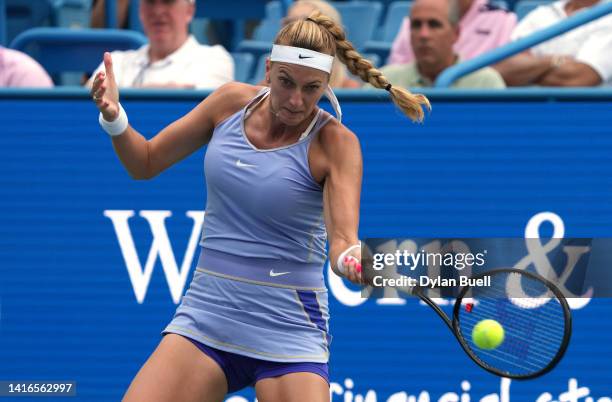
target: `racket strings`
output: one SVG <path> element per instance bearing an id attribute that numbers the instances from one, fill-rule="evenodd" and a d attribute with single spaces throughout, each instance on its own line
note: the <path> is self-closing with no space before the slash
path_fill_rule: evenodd
<path id="1" fill-rule="evenodd" d="M 510 332 L 514 328 L 525 328 L 529 329 L 533 328 L 533 319 L 529 319 L 525 318 L 521 315 L 511 314 L 513 315 L 505 315 L 500 316 L 497 311 L 489 308 L 488 309 L 486 304 L 478 308 L 478 314 L 465 314 L 462 316 L 466 323 L 470 323 L 475 325 L 482 319 L 482 316 L 497 317 L 496 321 L 505 321 L 503 322 L 512 321 L 513 326 L 509 328 L 505 328 L 505 332 Z M 546 339 L 551 339 L 550 345 L 556 340 L 562 342 L 563 336 L 564 322 L 560 320 L 558 316 L 554 316 L 553 320 L 548 324 L 551 329 L 554 329 Z M 522 339 L 529 339 L 518 334 L 521 332 L 516 332 L 516 337 Z M 553 316 L 542 316 L 537 319 L 549 319 Z M 532 334 L 536 336 L 541 334 L 540 332 Z"/>
<path id="2" fill-rule="evenodd" d="M 513 329 L 505 329 L 505 338 L 504 342 L 507 342 L 509 346 L 513 346 L 517 350 L 529 350 L 529 344 L 535 340 L 522 336 L 521 336 L 519 332 Z M 547 357 L 550 353 L 554 353 L 558 350 L 558 346 L 561 342 L 563 338 L 559 338 L 558 342 L 553 342 L 543 343 L 539 346 L 542 350 L 542 352 L 534 352 L 535 354 L 540 356 Z M 466 326 L 473 328 L 479 321 L 466 322 Z"/>
<path id="3" fill-rule="evenodd" d="M 516 272 L 499 272 L 491 275 L 491 286 L 470 289 L 470 296 L 477 301 L 469 311 L 462 308 L 458 316 L 458 329 L 474 355 L 484 364 L 504 373 L 521 376 L 540 371 L 547 367 L 556 356 L 560 349 L 564 339 L 565 327 L 565 317 L 563 307 L 559 301 L 543 282 Z M 504 341 L 495 349 L 481 349 L 472 340 L 472 332 L 476 324 L 486 319 L 496 320 L 504 330 Z"/>

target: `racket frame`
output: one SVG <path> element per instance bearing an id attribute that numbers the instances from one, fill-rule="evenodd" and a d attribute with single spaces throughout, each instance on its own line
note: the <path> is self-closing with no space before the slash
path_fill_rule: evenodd
<path id="1" fill-rule="evenodd" d="M 452 321 L 448 316 L 433 300 L 423 293 L 424 288 L 417 286 L 412 290 L 412 294 L 418 297 L 438 314 L 454 335 L 465 352 L 474 362 L 487 371 L 499 376 L 514 379 L 521 380 L 532 379 L 543 375 L 549 372 L 559 363 L 566 351 L 571 337 L 572 327 L 571 311 L 565 297 L 555 284 L 539 275 L 535 273 L 520 269 L 512 268 L 502 268 L 488 271 L 472 276 L 471 279 L 478 279 L 498 273 L 516 273 L 544 283 L 549 290 L 555 295 L 561 305 L 564 317 L 564 332 L 561 344 L 556 354 L 546 367 L 531 373 L 518 375 L 505 372 L 487 364 L 476 356 L 461 333 L 459 323 L 459 314 L 462 307 L 462 300 L 472 286 L 469 285 L 462 287 L 454 303 L 453 310 Z"/>

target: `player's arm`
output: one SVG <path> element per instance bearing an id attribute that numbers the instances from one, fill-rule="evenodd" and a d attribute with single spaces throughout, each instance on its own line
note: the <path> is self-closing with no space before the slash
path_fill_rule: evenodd
<path id="1" fill-rule="evenodd" d="M 347 255 L 357 258 L 345 265 L 345 273 L 340 272 L 337 262 L 340 255 L 350 247 L 359 244 L 358 233 L 360 198 L 363 166 L 360 145 L 357 137 L 345 127 L 335 121 L 326 126 L 320 137 L 326 162 L 326 174 L 323 193 L 324 209 L 324 215 L 329 241 L 329 256 L 332 267 L 335 273 L 346 277 L 353 282 L 360 282 L 360 275 L 355 269 L 357 262 L 361 259 L 360 248 L 355 247 Z"/>
<path id="2" fill-rule="evenodd" d="M 149 140 L 136 131 L 133 127 L 129 126 L 126 132 L 118 136 L 112 137 L 113 146 L 117 155 L 128 172 L 134 179 L 149 179 L 154 177 L 199 149 L 210 141 L 215 125 L 215 117 L 227 110 L 229 95 L 236 90 L 232 88 L 220 88 L 209 96 L 187 114 L 166 127 Z"/>
<path id="3" fill-rule="evenodd" d="M 245 91 L 238 87 L 246 85 L 234 83 L 225 85 L 214 92 L 186 115 L 166 127 L 149 141 L 128 124 L 126 131 L 112 137 L 113 146 L 120 160 L 130 175 L 136 179 L 148 179 L 154 177 L 169 167 L 188 156 L 210 141 L 215 125 L 220 121 L 239 108 L 239 104 L 246 101 Z M 104 58 L 105 70 L 95 77 L 91 92 L 97 105 L 105 120 L 112 122 L 117 120 L 120 115 L 120 110 L 118 100 L 118 90 L 115 83 L 110 54 L 106 53 Z"/>

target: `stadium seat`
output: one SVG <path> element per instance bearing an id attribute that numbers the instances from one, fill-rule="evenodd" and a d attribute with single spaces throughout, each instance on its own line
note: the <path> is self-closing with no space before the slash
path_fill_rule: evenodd
<path id="1" fill-rule="evenodd" d="M 280 20 L 284 17 L 282 8 L 281 3 L 280 1 L 271 1 L 266 4 L 265 9 L 265 18 L 271 20 Z"/>
<path id="2" fill-rule="evenodd" d="M 58 77 L 61 73 L 76 72 L 93 72 L 102 60 L 102 56 L 105 51 L 136 49 L 147 43 L 147 38 L 140 33 L 126 30 L 98 29 L 39 28 L 34 28 L 19 34 L 11 44 L 11 48 L 27 53 L 39 62 L 54 79 L 59 84 L 68 84 Z"/>
<path id="3" fill-rule="evenodd" d="M 190 25 L 190 31 L 192 35 L 196 38 L 199 43 L 208 45 L 209 41 L 207 33 L 210 20 L 206 18 L 194 18 Z"/>
<path id="4" fill-rule="evenodd" d="M 239 43 L 237 47 L 237 51 L 242 52 L 250 52 L 258 61 L 261 56 L 270 52 L 273 41 L 281 26 L 281 21 L 283 17 L 283 6 L 280 1 L 269 1 L 265 7 L 265 17 L 255 29 L 253 33 L 253 40 L 244 40 Z"/>
<path id="5" fill-rule="evenodd" d="M 332 4 L 338 11 L 341 15 L 343 23 L 347 33 L 347 37 L 358 50 L 362 49 L 366 42 L 373 39 L 376 28 L 377 28 L 382 9 L 382 5 L 378 2 L 356 1 L 348 2 L 333 2 Z"/>
<path id="6" fill-rule="evenodd" d="M 262 81 L 265 77 L 265 66 L 266 58 L 270 55 L 266 54 L 263 54 L 258 58 L 255 66 L 255 70 L 250 82 L 255 85 Z"/>
<path id="7" fill-rule="evenodd" d="M 231 30 L 230 38 L 232 44 L 228 44 L 228 48 L 234 50 L 244 38 L 244 21 L 251 19 L 260 19 L 265 18 L 265 2 L 262 0 L 233 0 L 229 2 L 206 0 L 196 1 L 196 9 L 195 18 L 207 18 L 210 20 L 224 20 L 230 22 Z"/>
<path id="8" fill-rule="evenodd" d="M 519 20 L 525 16 L 539 6 L 551 3 L 551 0 L 520 0 L 515 4 L 514 11 L 517 16 Z"/>
<path id="9" fill-rule="evenodd" d="M 272 46 L 273 41 L 243 40 L 238 44 L 237 48 L 237 52 L 246 52 L 250 53 L 254 56 L 255 60 L 259 60 L 262 56 L 266 56 L 270 53 Z"/>
<path id="10" fill-rule="evenodd" d="M 265 11 L 265 17 L 255 29 L 253 33 L 253 39 L 260 41 L 272 41 L 276 35 L 280 28 L 283 16 L 282 12 L 283 12 L 280 1 L 271 1 L 266 4 Z"/>
<path id="11" fill-rule="evenodd" d="M 332 4 L 340 13 L 349 38 L 358 49 L 368 40 L 371 39 L 377 25 L 382 7 L 378 2 L 360 1 L 352 1 L 344 3 L 336 2 Z M 248 51 L 259 57 L 265 52 L 269 51 L 270 44 L 274 39 L 281 26 L 282 16 L 282 7 L 279 1 L 271 1 L 266 6 L 266 15 L 258 27 L 254 30 L 253 40 L 246 40 L 241 42 L 238 46 L 237 50 L 241 52 Z M 269 44 L 263 45 L 264 41 Z"/>
<path id="12" fill-rule="evenodd" d="M 130 2 L 128 16 L 128 25 L 129 29 L 141 32 L 144 32 L 139 16 L 139 0 L 131 0 Z M 194 21 L 200 17 L 194 16 Z"/>
<path id="13" fill-rule="evenodd" d="M 55 26 L 70 28 L 84 28 L 89 27 L 91 10 L 91 0 L 55 0 L 52 2 L 53 12 L 53 21 Z"/>
<path id="14" fill-rule="evenodd" d="M 10 43 L 22 32 L 31 28 L 50 25 L 52 16 L 52 8 L 49 0 L 4 0 L 6 9 L 6 43 Z"/>
<path id="15" fill-rule="evenodd" d="M 5 46 L 6 44 L 6 13 L 5 0 L 0 0 L 0 46 Z"/>
<path id="16" fill-rule="evenodd" d="M 266 41 L 270 42 L 273 41 L 277 33 L 281 27 L 281 20 L 273 19 L 275 20 L 264 19 L 255 29 L 253 33 L 253 39 L 259 41 Z"/>
<path id="17" fill-rule="evenodd" d="M 235 81 L 243 82 L 248 83 L 251 76 L 251 73 L 255 59 L 253 55 L 249 53 L 231 53 L 232 57 L 234 61 L 235 70 L 234 71 Z"/>
<path id="18" fill-rule="evenodd" d="M 385 42 L 392 42 L 395 38 L 400 29 L 402 23 L 409 13 L 412 2 L 410 1 L 396 1 L 389 5 L 385 19 L 381 28 L 379 39 Z"/>
<path id="19" fill-rule="evenodd" d="M 402 23 L 409 13 L 410 7 L 412 3 L 411 1 L 396 1 L 389 4 L 383 24 L 379 29 L 378 40 L 371 40 L 366 42 L 363 48 L 364 52 L 378 55 L 379 60 L 386 61 L 391 49 L 392 43 L 400 29 Z"/>

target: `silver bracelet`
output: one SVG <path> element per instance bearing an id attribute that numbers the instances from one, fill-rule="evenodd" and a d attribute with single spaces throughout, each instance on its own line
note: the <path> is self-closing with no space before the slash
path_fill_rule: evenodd
<path id="1" fill-rule="evenodd" d="M 113 137 L 118 136 L 125 132 L 128 126 L 128 120 L 127 115 L 125 111 L 120 103 L 118 103 L 119 109 L 119 115 L 114 121 L 110 122 L 104 119 L 102 113 L 99 114 L 99 124 L 109 136 Z"/>

